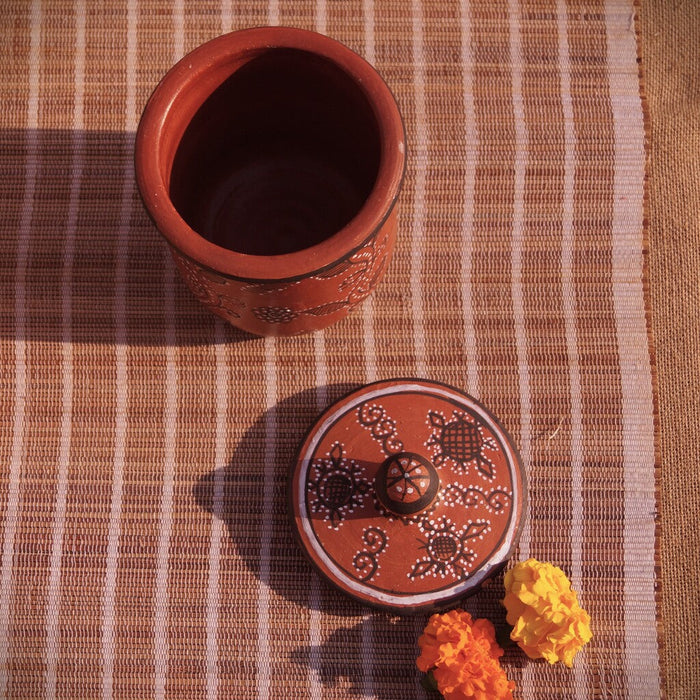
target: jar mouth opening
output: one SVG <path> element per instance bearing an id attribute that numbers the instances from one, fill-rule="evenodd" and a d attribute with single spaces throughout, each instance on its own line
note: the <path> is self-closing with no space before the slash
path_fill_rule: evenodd
<path id="1" fill-rule="evenodd" d="M 314 32 L 280 27 L 267 27 L 235 32 L 215 39 L 190 52 L 167 73 L 150 98 L 140 122 L 136 140 L 136 176 L 145 207 L 170 245 L 199 264 L 233 278 L 275 280 L 300 278 L 330 265 L 361 247 L 384 224 L 396 201 L 405 170 L 405 133 L 399 110 L 389 89 L 373 67 L 342 44 Z"/>

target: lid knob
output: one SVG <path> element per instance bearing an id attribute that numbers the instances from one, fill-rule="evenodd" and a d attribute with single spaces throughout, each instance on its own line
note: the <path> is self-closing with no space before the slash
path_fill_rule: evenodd
<path id="1" fill-rule="evenodd" d="M 409 452 L 402 452 L 388 456 L 376 474 L 374 482 L 375 492 L 380 503 L 389 511 L 398 515 L 413 515 L 427 509 L 436 498 L 440 483 L 436 469 L 430 461 L 417 453 Z"/>

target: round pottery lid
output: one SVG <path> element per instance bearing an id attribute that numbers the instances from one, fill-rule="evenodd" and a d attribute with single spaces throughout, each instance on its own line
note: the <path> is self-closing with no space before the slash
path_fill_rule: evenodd
<path id="1" fill-rule="evenodd" d="M 451 386 L 419 379 L 399 379 L 374 383 L 354 391 L 329 408 L 318 420 L 301 445 L 289 484 L 290 513 L 302 547 L 324 576 L 347 594 L 367 604 L 400 613 L 439 608 L 474 591 L 510 558 L 519 537 L 525 510 L 526 484 L 521 462 L 509 436 L 496 420 L 480 403 Z"/>

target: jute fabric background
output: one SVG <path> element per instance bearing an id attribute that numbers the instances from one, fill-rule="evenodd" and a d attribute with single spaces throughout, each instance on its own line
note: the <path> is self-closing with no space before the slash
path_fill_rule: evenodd
<path id="1" fill-rule="evenodd" d="M 664 653 L 667 660 L 667 694 L 669 698 L 700 698 L 700 652 L 697 632 L 700 627 L 700 582 L 696 557 L 700 551 L 700 531 L 696 523 L 700 512 L 700 457 L 696 446 L 700 443 L 700 229 L 700 3 L 649 0 L 642 5 L 640 28 L 649 120 L 649 227 L 651 295 L 659 392 L 662 471 L 662 558 L 663 618 L 666 631 Z"/>
<path id="2" fill-rule="evenodd" d="M 320 409 L 352 387 L 385 377 L 418 375 L 454 384 L 479 397 L 498 415 L 519 444 L 530 482 L 529 515 L 517 556 L 552 560 L 567 570 L 593 619 L 594 639 L 569 670 L 528 661 L 514 649 L 503 660 L 522 697 L 659 697 L 664 662 L 660 653 L 653 375 L 647 328 L 643 219 L 645 139 L 632 2 L 349 0 L 184 3 L 161 0 L 17 2 L 2 3 L 2 149 L 0 272 L 0 482 L 2 567 L 0 585 L 0 697 L 423 698 L 415 665 L 416 640 L 427 618 L 389 618 L 345 600 L 316 577 L 296 547 L 288 526 L 285 504 L 286 474 L 298 440 Z M 316 335 L 276 340 L 247 337 L 205 313 L 177 278 L 169 253 L 139 203 L 132 166 L 134 131 L 148 95 L 167 68 L 194 46 L 229 29 L 272 23 L 314 28 L 341 40 L 373 62 L 393 89 L 405 117 L 410 155 L 400 206 L 400 240 L 386 279 L 373 298 L 346 321 Z M 475 615 L 503 621 L 499 578 L 463 605 Z"/>

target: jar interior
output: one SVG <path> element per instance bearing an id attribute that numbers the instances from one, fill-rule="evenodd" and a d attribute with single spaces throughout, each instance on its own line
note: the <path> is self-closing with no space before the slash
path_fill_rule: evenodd
<path id="1" fill-rule="evenodd" d="M 170 175 L 169 190 L 172 202 L 189 227 L 216 245 L 248 255 L 279 255 L 307 249 L 338 232 L 358 213 L 371 192 L 377 177 L 381 152 L 379 128 L 371 106 L 359 85 L 333 61 L 297 49 L 271 48 L 262 51 L 238 69 L 209 96 L 190 121 L 177 148 Z"/>

